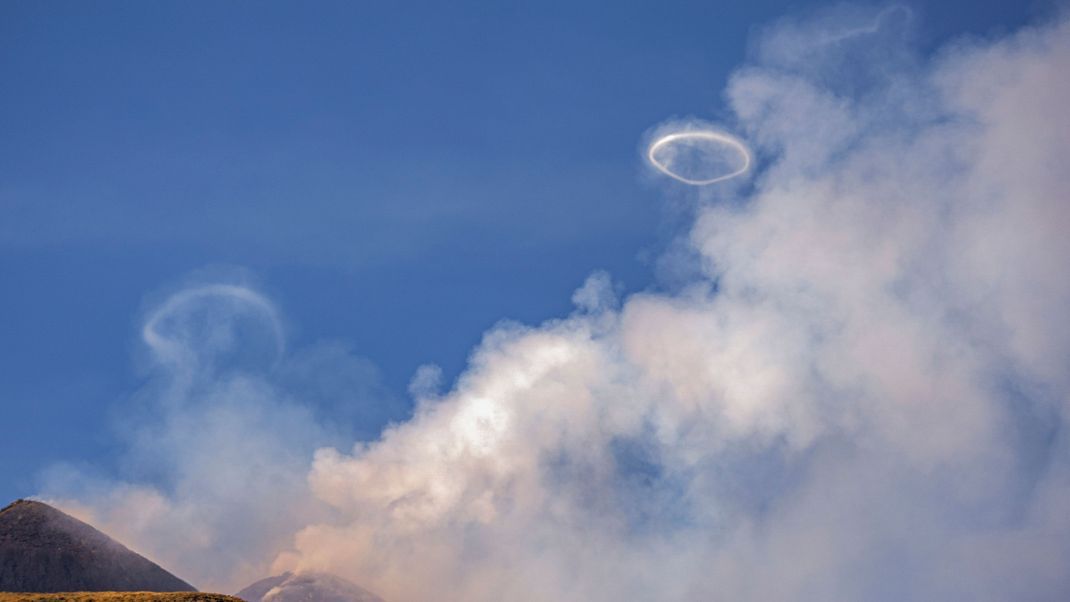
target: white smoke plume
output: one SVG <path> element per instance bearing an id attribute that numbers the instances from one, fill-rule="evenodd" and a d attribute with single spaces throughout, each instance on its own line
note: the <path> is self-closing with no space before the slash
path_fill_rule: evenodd
<path id="1" fill-rule="evenodd" d="M 831 31 L 828 19 L 774 26 L 756 46 L 755 61 L 735 73 L 726 92 L 736 126 L 765 162 L 747 198 L 703 206 L 688 236 L 706 274 L 681 294 L 637 294 L 615 307 L 588 283 L 581 291 L 582 312 L 533 328 L 511 325 L 489 332 L 466 373 L 447 396 L 421 401 L 416 415 L 369 445 L 319 451 L 309 480 L 315 495 L 339 510 L 344 519 L 305 527 L 278 568 L 317 568 L 348 575 L 393 600 L 796 600 L 1065 599 L 1070 593 L 1070 462 L 1066 433 L 1070 385 L 1070 197 L 1070 117 L 1070 27 L 1065 20 L 990 43 L 956 44 L 927 64 L 912 54 L 898 29 L 908 12 L 893 9 Z"/>
<path id="2" fill-rule="evenodd" d="M 956 43 L 927 59 L 911 51 L 905 8 L 780 23 L 766 31 L 727 86 L 728 126 L 753 149 L 756 165 L 749 187 L 695 189 L 700 205 L 686 241 L 703 274 L 678 293 L 647 292 L 620 299 L 606 274 L 597 274 L 577 292 L 575 314 L 534 327 L 507 323 L 487 333 L 466 371 L 444 395 L 433 367 L 420 371 L 415 415 L 354 446 L 320 445 L 307 475 L 301 461 L 326 434 L 315 417 L 253 380 L 223 378 L 211 369 L 205 393 L 160 394 L 205 404 L 166 417 L 157 462 L 183 457 L 158 505 L 209 499 L 213 506 L 188 517 L 191 530 L 248 515 L 271 535 L 255 542 L 220 525 L 235 543 L 220 554 L 207 539 L 172 557 L 177 573 L 199 583 L 226 583 L 265 568 L 321 570 L 340 574 L 394 602 L 437 600 L 540 602 L 552 600 L 1063 600 L 1070 596 L 1070 286 L 1070 116 L 1070 22 L 1064 18 L 996 40 Z M 218 457 L 186 435 L 219 410 L 225 418 L 209 422 L 233 433 L 235 448 Z M 189 534 L 138 532 L 135 525 L 125 532 L 132 543 L 162 549 Z M 263 318 L 268 301 L 247 298 L 228 300 Z M 229 424 L 227 408 L 261 418 Z"/>

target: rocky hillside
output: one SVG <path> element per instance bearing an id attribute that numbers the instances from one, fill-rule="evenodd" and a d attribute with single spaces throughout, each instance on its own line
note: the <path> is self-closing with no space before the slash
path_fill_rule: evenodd
<path id="1" fill-rule="evenodd" d="M 167 592 L 196 591 L 194 587 L 129 549 L 87 524 L 41 502 L 20 499 L 0 510 L 0 591 L 49 593 L 54 592 Z"/>

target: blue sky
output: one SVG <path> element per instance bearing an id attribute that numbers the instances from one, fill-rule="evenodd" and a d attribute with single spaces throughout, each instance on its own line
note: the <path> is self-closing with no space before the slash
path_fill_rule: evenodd
<path id="1" fill-rule="evenodd" d="M 505 317 L 531 324 L 569 311 L 571 293 L 593 269 L 606 269 L 630 291 L 667 285 L 655 274 L 655 261 L 674 232 L 675 213 L 644 173 L 637 148 L 645 131 L 672 116 L 718 117 L 725 78 L 744 59 L 753 29 L 781 16 L 809 11 L 807 2 L 493 3 L 9 2 L 0 3 L 0 389 L 4 425 L 0 445 L 0 501 L 36 492 L 35 475 L 54 461 L 70 461 L 108 468 L 116 454 L 113 431 L 117 406 L 142 384 L 137 327 L 152 298 L 198 273 L 243 271 L 283 308 L 291 344 L 334 339 L 379 366 L 384 386 L 400 398 L 418 365 L 436 363 L 454 377 L 485 330 Z M 953 1 L 915 5 L 923 51 L 961 34 L 993 35 L 1013 29 L 1043 13 L 1046 3 Z"/>

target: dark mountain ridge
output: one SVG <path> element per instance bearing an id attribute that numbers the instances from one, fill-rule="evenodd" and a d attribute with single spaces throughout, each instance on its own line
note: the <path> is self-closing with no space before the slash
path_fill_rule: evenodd
<path id="1" fill-rule="evenodd" d="M 129 549 L 93 527 L 41 502 L 29 500 L 18 500 L 0 510 L 0 591 L 18 592 L 137 591 L 164 592 L 197 591 L 194 587 Z"/>

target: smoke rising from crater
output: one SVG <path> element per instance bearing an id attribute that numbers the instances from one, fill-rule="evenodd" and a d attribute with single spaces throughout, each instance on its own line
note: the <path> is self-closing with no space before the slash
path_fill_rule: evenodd
<path id="1" fill-rule="evenodd" d="M 1070 29 L 1064 21 L 988 44 L 954 45 L 927 62 L 882 26 L 896 14 L 885 12 L 837 31 L 792 23 L 790 33 L 836 43 L 790 52 L 783 24 L 768 29 L 751 63 L 734 74 L 725 93 L 738 130 L 766 159 L 748 198 L 702 207 L 687 237 L 705 272 L 680 294 L 641 293 L 535 327 L 507 326 L 488 333 L 466 373 L 445 397 L 422 400 L 413 419 L 386 431 L 377 443 L 319 450 L 309 479 L 313 493 L 340 512 L 340 519 L 302 529 L 280 567 L 315 568 L 345 573 L 395 600 L 571 600 L 1057 599 L 1070 593 L 1067 507 L 1070 503 L 1070 459 L 1065 435 L 1070 334 L 1061 315 L 1070 300 L 1070 275 L 1067 271 L 1070 179 L 1055 159 L 1070 150 L 1065 72 L 1070 66 Z M 895 60 L 871 62 L 876 44 Z M 776 60 L 765 64 L 762 49 L 773 47 Z"/>
<path id="2" fill-rule="evenodd" d="M 760 35 L 751 60 L 732 76 L 725 93 L 730 125 L 762 160 L 747 196 L 701 205 L 685 238 L 703 273 L 678 293 L 645 292 L 618 299 L 606 274 L 596 274 L 577 292 L 575 313 L 537 326 L 506 324 L 489 331 L 451 390 L 440 394 L 431 368 L 415 384 L 416 410 L 375 438 L 342 444 L 317 414 L 281 392 L 274 367 L 249 376 L 205 370 L 155 434 L 176 441 L 156 461 L 172 465 L 168 488 L 153 499 L 170 513 L 216 529 L 200 540 L 126 526 L 127 540 L 141 547 L 185 541 L 168 566 L 197 584 L 226 582 L 233 574 L 303 569 L 335 572 L 396 602 L 438 599 L 482 601 L 613 600 L 1058 600 L 1070 595 L 1070 424 L 1070 272 L 1070 173 L 1063 167 L 1070 148 L 1070 23 L 1065 18 L 994 41 L 953 44 L 930 58 L 919 56 L 898 32 L 898 12 L 846 15 L 777 23 Z M 240 442 L 227 456 L 199 454 L 205 440 L 177 437 L 191 424 L 211 424 Z M 220 407 L 262 417 L 260 422 L 217 420 Z M 222 554 L 213 545 L 222 540 L 236 542 Z M 271 537 L 253 539 L 268 524 Z"/>

